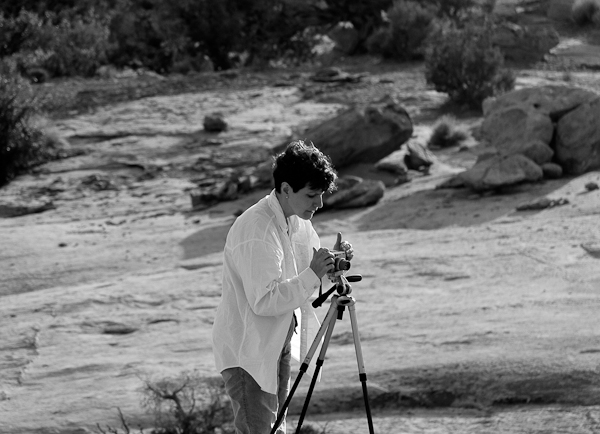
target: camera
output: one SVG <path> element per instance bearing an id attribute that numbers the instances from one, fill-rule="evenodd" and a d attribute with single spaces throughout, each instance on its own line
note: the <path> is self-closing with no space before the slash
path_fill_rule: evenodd
<path id="1" fill-rule="evenodd" d="M 332 253 L 334 257 L 334 269 L 327 274 L 330 280 L 334 281 L 346 271 L 348 271 L 351 267 L 350 261 L 347 257 L 346 251 L 336 251 L 334 250 L 329 252 Z"/>

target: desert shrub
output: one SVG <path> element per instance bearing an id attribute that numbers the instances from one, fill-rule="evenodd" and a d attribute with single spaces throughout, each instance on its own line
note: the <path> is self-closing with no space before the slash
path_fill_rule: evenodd
<path id="1" fill-rule="evenodd" d="M 90 76 L 94 75 L 98 67 L 106 63 L 109 46 L 109 29 L 105 18 L 91 12 L 84 15 L 78 15 L 70 17 L 49 16 L 44 26 L 42 26 L 36 48 L 48 53 L 44 61 L 38 66 L 44 68 L 53 76 Z"/>
<path id="2" fill-rule="evenodd" d="M 478 108 L 485 98 L 510 90 L 514 85 L 514 77 L 511 71 L 504 68 L 504 59 L 499 49 L 492 44 L 492 34 L 493 28 L 490 21 L 484 20 L 482 24 L 471 22 L 467 25 L 460 27 L 448 20 L 438 22 L 428 39 L 425 60 L 426 77 L 427 83 L 433 85 L 437 91 L 447 93 L 452 101 Z"/>
<path id="3" fill-rule="evenodd" d="M 25 45 L 25 44 L 38 36 L 39 30 L 44 22 L 37 14 L 26 11 L 22 11 L 16 16 L 7 15 L 3 12 L 0 13 L 0 44 L 0 58 L 7 57 L 19 52 Z"/>
<path id="4" fill-rule="evenodd" d="M 387 11 L 388 24 L 374 32 L 367 41 L 367 48 L 370 53 L 379 54 L 385 57 L 401 60 L 409 60 L 422 58 L 424 54 L 424 42 L 428 35 L 431 24 L 436 14 L 435 8 L 430 5 L 424 5 L 414 0 L 397 0 L 391 9 Z"/>
<path id="5" fill-rule="evenodd" d="M 106 8 L 110 7 L 114 5 L 115 0 L 0 0 L 0 10 L 7 14 L 7 16 L 14 17 L 25 11 L 30 11 L 41 16 L 47 12 L 59 13 L 65 10 L 75 10 L 79 13 L 85 12 L 91 9 Z"/>
<path id="6" fill-rule="evenodd" d="M 225 393 L 223 383 L 220 378 L 203 378 L 196 372 L 186 372 L 177 377 L 164 379 L 157 381 L 146 381 L 142 392 L 143 396 L 142 405 L 155 418 L 156 434 L 209 434 L 227 427 L 232 420 L 232 414 L 231 405 Z"/>
<path id="7" fill-rule="evenodd" d="M 154 425 L 150 434 L 203 434 L 218 433 L 225 434 L 232 433 L 233 414 L 230 402 L 225 392 L 222 379 L 201 377 L 195 370 L 194 372 L 185 372 L 176 377 L 162 379 L 155 381 L 146 379 L 141 390 L 142 396 L 142 406 L 148 413 L 154 417 Z M 123 433 L 128 434 L 132 431 L 126 418 L 118 408 L 119 417 Z M 97 424 L 98 431 L 103 434 L 118 434 L 122 432 L 117 428 L 108 425 L 104 430 L 101 425 Z M 144 434 L 144 429 L 140 427 L 139 434 Z"/>
<path id="8" fill-rule="evenodd" d="M 11 56 L 18 66 L 19 72 L 26 76 L 33 69 L 44 70 L 51 76 L 68 76 L 79 75 L 88 76 L 94 74 L 97 68 L 106 61 L 109 33 L 106 20 L 97 14 L 90 12 L 85 15 L 78 15 L 66 12 L 60 15 L 47 12 L 43 18 L 31 12 L 23 11 L 16 17 L 10 19 L 0 15 L 0 26 L 8 31 L 0 33 L 0 54 Z"/>
<path id="9" fill-rule="evenodd" d="M 304 21 L 297 15 L 295 5 L 277 0 L 243 1 L 235 0 L 185 0 L 177 3 L 178 14 L 186 27 L 190 41 L 196 49 L 208 55 L 217 69 L 227 69 L 235 65 L 230 56 L 230 52 L 247 53 L 246 63 L 267 64 L 270 60 L 283 58 L 288 62 L 300 63 L 309 57 L 315 44 L 314 27 Z"/>
<path id="10" fill-rule="evenodd" d="M 432 148 L 446 148 L 458 146 L 470 137 L 469 131 L 458 123 L 456 118 L 452 116 L 447 115 L 441 117 L 435 124 L 433 128 L 432 133 L 428 141 L 428 146 Z"/>
<path id="11" fill-rule="evenodd" d="M 18 175 L 25 172 L 33 167 L 56 157 L 57 152 L 51 139 L 45 137 L 42 131 L 35 125 L 34 118 L 36 111 L 35 106 L 36 102 L 31 95 L 28 83 L 18 76 L 0 75 L 0 186 L 5 185 Z"/>
<path id="12" fill-rule="evenodd" d="M 190 40 L 186 25 L 175 13 L 174 8 L 178 7 L 179 2 L 167 2 L 156 0 L 121 0 L 111 14 L 112 18 L 109 25 L 111 48 L 109 52 L 109 62 L 120 67 L 144 67 L 162 73 L 169 71 L 174 62 L 180 61 L 189 47 Z M 217 40 L 220 35 L 214 35 Z"/>
<path id="13" fill-rule="evenodd" d="M 592 24 L 600 25 L 600 0 L 576 0 L 572 7 L 571 14 L 572 21 L 581 26 Z"/>
<path id="14" fill-rule="evenodd" d="M 349 22 L 357 32 L 358 36 L 357 52 L 366 50 L 368 38 L 384 24 L 384 12 L 392 7 L 394 0 L 356 0 L 352 1 L 344 0 L 324 0 L 320 2 L 296 2 L 299 4 L 305 4 L 297 11 L 297 15 L 302 22 L 309 25 L 318 27 L 325 26 L 331 27 L 341 22 Z"/>
<path id="15" fill-rule="evenodd" d="M 428 4 L 434 6 L 437 10 L 439 17 L 451 19 L 455 21 L 460 20 L 469 15 L 472 10 L 481 10 L 489 13 L 493 8 L 496 0 L 486 0 L 482 1 L 476 0 L 424 0 L 424 4 Z"/>
<path id="16" fill-rule="evenodd" d="M 311 53 L 312 39 L 310 28 L 294 14 L 289 4 L 278 0 L 245 1 L 235 0 L 181 0 L 177 2 L 166 2 L 158 0 L 123 0 L 111 23 L 111 39 L 115 46 L 110 55 L 111 61 L 118 66 L 133 65 L 144 66 L 159 72 L 179 71 L 202 66 L 202 62 L 192 61 L 208 56 L 217 71 L 237 66 L 236 61 L 232 59 L 231 53 L 245 53 L 244 58 L 251 62 L 285 57 L 302 59 Z"/>
<path id="17" fill-rule="evenodd" d="M 328 430 L 327 429 L 327 424 L 323 427 L 318 427 L 312 424 L 303 424 L 299 432 L 299 434 L 327 434 Z"/>

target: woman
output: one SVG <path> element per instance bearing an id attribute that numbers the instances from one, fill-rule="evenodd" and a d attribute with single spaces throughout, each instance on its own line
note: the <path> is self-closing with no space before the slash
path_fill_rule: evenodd
<path id="1" fill-rule="evenodd" d="M 290 359 L 293 345 L 295 358 L 302 361 L 320 326 L 308 300 L 321 285 L 321 279 L 333 269 L 334 258 L 328 249 L 320 248 L 319 239 L 310 221 L 316 211 L 323 206 L 322 194 L 334 189 L 337 176 L 328 157 L 311 144 L 296 140 L 275 158 L 273 172 L 275 187 L 273 191 L 239 216 L 229 231 L 224 251 L 223 292 L 213 326 L 213 350 L 217 369 L 221 372 L 234 410 L 234 423 L 237 434 L 269 434 L 288 393 L 291 373 Z M 285 418 L 276 432 L 285 434 Z M 335 250 L 340 250 L 341 234 L 338 234 Z M 342 243 L 348 248 L 348 258 L 352 255 L 351 245 Z"/>

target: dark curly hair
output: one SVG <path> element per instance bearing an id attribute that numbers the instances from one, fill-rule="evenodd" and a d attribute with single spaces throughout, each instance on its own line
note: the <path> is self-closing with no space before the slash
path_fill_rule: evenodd
<path id="1" fill-rule="evenodd" d="M 337 178 L 337 174 L 332 165 L 330 158 L 317 149 L 312 142 L 308 144 L 301 140 L 297 140 L 289 143 L 285 150 L 275 157 L 273 167 L 273 175 L 276 192 L 281 192 L 281 186 L 283 182 L 287 182 L 292 188 L 294 193 L 308 185 L 312 189 L 328 192 L 335 190 L 335 182 Z"/>

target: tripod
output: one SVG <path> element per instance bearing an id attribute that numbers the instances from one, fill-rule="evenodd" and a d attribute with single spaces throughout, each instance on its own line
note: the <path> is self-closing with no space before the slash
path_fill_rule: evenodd
<path id="1" fill-rule="evenodd" d="M 347 295 L 352 291 L 349 282 L 361 281 L 363 276 L 355 275 L 346 277 L 341 274 L 332 288 L 317 298 L 312 304 L 315 308 L 320 307 L 332 292 L 337 290 L 338 294 L 332 296 L 329 310 L 302 364 L 298 375 L 284 404 L 280 410 L 276 422 L 271 431 L 274 434 L 281 423 L 302 376 L 307 370 L 311 360 L 315 353 L 321 340 L 325 336 L 316 362 L 315 369 L 300 416 L 295 434 L 299 434 L 319 373 L 324 361 L 326 352 L 331 338 L 336 320 L 343 320 L 343 311 L 348 307 L 351 323 L 360 380 L 362 388 L 370 434 L 374 433 L 366 383 L 367 379 L 365 371 L 358 331 L 355 309 L 355 299 Z"/>

